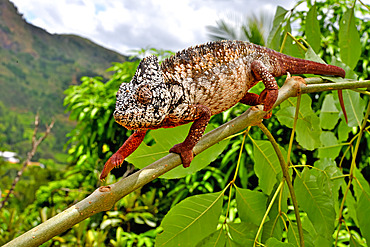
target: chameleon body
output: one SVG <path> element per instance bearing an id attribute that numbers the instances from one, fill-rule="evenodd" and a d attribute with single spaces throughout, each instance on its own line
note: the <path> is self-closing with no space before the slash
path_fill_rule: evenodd
<path id="1" fill-rule="evenodd" d="M 278 86 L 274 78 L 287 74 L 312 74 L 331 75 L 345 77 L 345 71 L 338 67 L 291 57 L 267 48 L 246 42 L 238 41 L 216 41 L 189 48 L 179 52 L 163 61 L 160 66 L 156 56 L 150 56 L 143 59 L 130 83 L 122 83 L 117 94 L 116 108 L 114 114 L 115 121 L 129 129 L 134 129 L 135 131 L 116 153 L 109 159 L 105 165 L 100 178 L 104 179 L 113 168 L 121 165 L 124 159 L 134 151 L 141 143 L 148 129 L 167 128 L 193 122 L 188 135 L 184 141 L 171 148 L 170 152 L 180 154 L 184 168 L 188 167 L 193 157 L 192 149 L 202 136 L 211 116 L 224 111 L 239 102 L 250 105 L 264 104 L 264 111 L 270 111 L 278 96 Z M 260 95 L 249 93 L 248 90 L 261 80 L 264 82 L 265 88 Z"/>

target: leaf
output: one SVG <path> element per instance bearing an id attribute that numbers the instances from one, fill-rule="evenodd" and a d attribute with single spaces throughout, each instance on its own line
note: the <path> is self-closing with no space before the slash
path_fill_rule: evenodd
<path id="1" fill-rule="evenodd" d="M 274 186 L 277 181 L 277 177 L 281 177 L 282 173 L 280 168 L 279 161 L 274 149 L 273 149 L 272 145 L 269 141 L 259 140 L 255 140 L 253 143 L 254 150 L 253 148 L 254 159 L 255 163 L 254 168 L 256 174 L 259 179 L 259 185 L 265 194 L 270 195 Z M 286 155 L 283 156 L 286 157 Z"/>
<path id="2" fill-rule="evenodd" d="M 316 116 L 311 107 L 312 99 L 307 95 L 302 95 L 301 100 L 298 117 L 296 131 L 296 139 L 299 144 L 305 149 L 312 150 L 320 146 L 321 143 L 320 138 L 321 131 L 320 124 L 320 119 Z M 275 114 L 277 117 L 280 123 L 285 125 L 290 128 L 292 128 L 294 119 L 297 100 L 296 98 L 292 98 L 282 103 L 279 111 Z"/>
<path id="3" fill-rule="evenodd" d="M 303 119 L 298 119 L 297 123 L 296 132 L 297 136 L 296 139 L 299 144 L 304 148 L 308 150 L 313 150 L 318 147 L 320 146 L 320 138 L 321 130 L 319 126 L 320 121 L 318 117 L 314 114 L 308 116 Z"/>
<path id="4" fill-rule="evenodd" d="M 360 97 L 360 94 L 351 90 L 343 90 L 343 99 L 347 114 L 348 118 L 348 126 L 353 127 L 360 126 L 363 119 L 363 113 L 365 109 L 365 104 L 364 100 Z"/>
<path id="5" fill-rule="evenodd" d="M 236 199 L 238 211 L 239 216 L 243 222 L 252 223 L 255 225 L 260 225 L 263 217 L 265 213 L 266 209 L 267 198 L 266 195 L 261 192 L 248 190 L 249 189 L 244 189 L 236 187 Z"/>
<path id="6" fill-rule="evenodd" d="M 284 7 L 278 6 L 276 10 L 276 11 L 273 22 L 273 27 L 269 34 L 267 42 L 267 47 L 272 48 L 270 49 L 278 50 L 280 49 L 280 45 L 281 35 L 282 24 L 288 11 L 283 8 Z"/>
<path id="7" fill-rule="evenodd" d="M 211 193 L 189 197 L 182 201 L 171 209 L 163 219 L 161 225 L 163 229 L 163 232 L 157 235 L 156 242 L 156 246 L 194 246 L 206 236 L 215 231 L 218 223 L 222 208 L 222 200 L 223 192 L 219 192 L 217 193 Z"/>
<path id="8" fill-rule="evenodd" d="M 338 140 L 339 142 L 343 142 L 347 140 L 350 132 L 352 131 L 352 128 L 348 127 L 348 125 L 344 122 L 346 121 L 341 121 L 339 124 L 338 129 L 337 127 L 338 133 Z"/>
<path id="9" fill-rule="evenodd" d="M 206 237 L 197 244 L 196 247 L 224 247 L 226 243 L 226 242 L 229 238 L 222 228 L 216 231 L 215 231 Z"/>
<path id="10" fill-rule="evenodd" d="M 356 212 L 360 230 L 363 236 L 367 241 L 369 244 L 370 240 L 370 216 L 369 218 L 370 212 L 370 194 L 369 194 L 364 191 L 363 191 L 359 198 L 359 199 L 357 203 L 357 208 Z"/>
<path id="11" fill-rule="evenodd" d="M 282 213 L 287 213 L 287 209 L 288 193 L 289 195 L 287 184 L 286 186 L 286 182 L 284 185 L 283 192 L 280 203 L 279 202 L 280 198 L 274 202 L 270 211 L 268 215 L 269 219 L 263 226 L 263 229 L 261 241 L 264 242 L 268 239 L 272 237 L 273 237 L 279 240 L 282 240 L 285 221 L 284 223 L 281 216 Z"/>
<path id="12" fill-rule="evenodd" d="M 191 124 L 187 124 L 174 128 L 160 129 L 147 133 L 152 136 L 156 143 L 151 146 L 148 146 L 143 142 L 126 160 L 131 163 L 136 167 L 141 169 L 168 154 L 168 150 L 177 143 L 181 143 L 185 138 L 189 131 Z M 184 168 L 181 166 L 175 168 L 160 177 L 163 178 L 170 179 L 183 177 L 202 169 L 219 156 L 226 147 L 229 140 L 224 140 L 219 143 L 214 145 L 195 157 L 189 168 Z M 212 125 L 208 125 L 206 131 L 207 132 L 213 129 Z"/>
<path id="13" fill-rule="evenodd" d="M 357 179 L 353 181 L 353 187 L 357 200 L 358 200 L 362 193 L 365 192 L 368 194 L 370 194 L 370 186 L 366 179 L 364 177 L 361 172 L 358 168 L 355 168 L 354 171 L 354 177 Z"/>
<path id="14" fill-rule="evenodd" d="M 342 146 L 338 144 L 338 141 L 333 132 L 327 131 L 322 131 L 321 134 L 320 138 L 322 145 L 322 147 L 319 147 L 318 152 L 319 150 L 318 157 L 321 158 L 333 158 L 333 159 L 338 157 Z"/>
<path id="15" fill-rule="evenodd" d="M 336 125 L 339 119 L 339 111 L 336 107 L 335 103 L 336 103 L 332 94 L 327 94 L 324 99 L 322 107 L 320 113 L 320 123 L 322 128 L 325 129 L 332 130 Z"/>
<path id="16" fill-rule="evenodd" d="M 244 247 L 246 247 L 253 246 L 255 237 L 258 229 L 258 226 L 250 223 L 241 222 L 241 223 L 228 223 L 230 235 L 232 236 L 233 241 L 239 244 Z"/>
<path id="17" fill-rule="evenodd" d="M 313 47 L 308 47 L 307 52 L 305 54 L 305 59 L 316 62 L 326 64 L 326 62 L 318 55 L 317 54 L 312 48 Z"/>
<path id="18" fill-rule="evenodd" d="M 357 226 L 359 225 L 357 218 L 356 210 L 357 204 L 351 190 L 349 190 L 347 194 L 346 203 L 346 204 L 348 211 L 348 215 L 345 214 L 344 217 L 347 219 L 349 217 L 354 221 Z M 341 187 L 341 191 L 343 195 L 344 194 L 347 188 L 347 184 L 343 183 Z"/>
<path id="19" fill-rule="evenodd" d="M 312 48 L 315 52 L 319 52 L 320 48 L 321 39 L 321 35 L 319 22 L 317 17 L 317 13 L 316 2 L 309 10 L 306 17 L 305 32 L 307 39 L 308 42 Z"/>
<path id="20" fill-rule="evenodd" d="M 334 205 L 331 193 L 327 188 L 323 187 L 327 181 L 323 182 L 319 180 L 318 174 L 314 174 L 311 170 L 305 168 L 301 174 L 296 176 L 294 184 L 294 187 L 296 194 L 297 199 L 300 206 L 307 214 L 312 223 L 317 230 L 324 238 L 331 239 L 331 236 L 334 230 L 335 214 Z"/>
<path id="21" fill-rule="evenodd" d="M 352 69 L 354 69 L 356 65 L 359 60 L 361 53 L 361 43 L 359 33 L 355 24 L 355 18 L 354 7 L 345 12 L 342 17 L 339 24 L 339 43 L 341 60 L 345 63 Z"/>
<path id="22" fill-rule="evenodd" d="M 285 45 L 280 48 L 281 52 L 294 57 L 300 58 L 304 58 L 305 54 L 305 50 L 302 49 L 291 36 L 290 36 L 286 34 L 289 33 L 291 33 L 291 23 L 290 19 L 288 19 L 285 24 L 283 33 L 284 37 L 286 35 L 286 39 L 284 44 Z"/>
<path id="23" fill-rule="evenodd" d="M 284 243 L 280 241 L 275 238 L 269 238 L 266 242 L 265 246 L 268 247 L 294 247 L 294 245 L 290 243 Z"/>
<path id="24" fill-rule="evenodd" d="M 304 233 L 305 246 L 308 247 L 312 246 L 313 247 L 319 246 L 322 247 L 331 247 L 332 245 L 332 239 L 327 239 L 320 235 L 316 230 L 312 223 L 307 216 L 303 216 L 305 217 L 302 217 L 302 225 Z"/>

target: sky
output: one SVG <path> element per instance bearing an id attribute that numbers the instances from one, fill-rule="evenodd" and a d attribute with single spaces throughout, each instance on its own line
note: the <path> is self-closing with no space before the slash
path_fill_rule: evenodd
<path id="1" fill-rule="evenodd" d="M 176 51 L 209 41 L 206 26 L 215 26 L 217 20 L 231 18 L 240 19 L 244 16 L 263 13 L 273 16 L 278 5 L 290 10 L 294 6 L 295 0 L 181 0 L 92 0 L 34 0 L 30 1 L 20 0 L 10 0 L 16 6 L 27 22 L 44 29 L 53 34 L 75 34 L 87 38 L 100 45 L 126 55 L 130 54 L 130 51 L 145 48 L 155 48 Z"/>

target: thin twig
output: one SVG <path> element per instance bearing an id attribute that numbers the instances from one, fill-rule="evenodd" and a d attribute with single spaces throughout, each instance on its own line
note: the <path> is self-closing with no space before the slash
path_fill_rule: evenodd
<path id="1" fill-rule="evenodd" d="M 38 112 L 35 117 L 35 126 L 32 138 L 32 146 L 31 151 L 27 153 L 27 157 L 25 161 L 23 162 L 22 167 L 18 172 L 12 184 L 12 185 L 4 199 L 1 203 L 0 208 L 0 210 L 4 207 L 6 202 L 9 200 L 10 196 L 14 191 L 16 185 L 19 181 L 23 173 L 28 165 L 35 154 L 38 146 L 43 142 L 50 132 L 54 124 L 54 120 L 53 119 L 49 126 L 48 124 L 46 127 L 46 130 L 44 134 L 44 135 L 37 139 L 36 136 L 38 130 L 39 124 L 39 117 Z"/>
<path id="2" fill-rule="evenodd" d="M 267 137 L 272 145 L 278 157 L 281 168 L 283 173 L 283 177 L 285 178 L 290 194 L 293 205 L 297 223 L 298 230 L 300 241 L 300 247 L 304 247 L 304 243 L 303 230 L 299 212 L 298 203 L 295 194 L 294 188 L 291 180 L 289 174 L 287 163 L 286 163 L 277 143 L 269 130 L 261 123 L 258 127 L 260 128 Z"/>

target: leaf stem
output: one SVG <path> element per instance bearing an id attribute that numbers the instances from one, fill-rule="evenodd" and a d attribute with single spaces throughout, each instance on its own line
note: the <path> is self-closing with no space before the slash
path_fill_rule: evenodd
<path id="1" fill-rule="evenodd" d="M 256 246 L 256 243 L 258 243 L 258 238 L 262 230 L 264 223 L 265 222 L 272 207 L 276 198 L 283 186 L 284 182 L 283 180 L 282 180 L 279 185 L 271 200 L 267 209 L 265 213 L 263 218 L 262 219 L 257 232 L 256 235 L 253 246 L 254 247 Z"/>
<path id="2" fill-rule="evenodd" d="M 287 183 L 288 187 L 291 197 L 294 208 L 298 229 L 300 241 L 300 247 L 304 247 L 304 243 L 303 230 L 299 212 L 298 203 L 295 194 L 292 182 L 290 178 L 288 168 L 286 163 L 277 143 L 269 130 L 261 123 L 258 126 L 263 132 L 267 137 L 271 143 L 275 151 L 278 156 L 279 162 L 282 169 L 283 175 Z"/>
<path id="3" fill-rule="evenodd" d="M 345 191 L 339 211 L 339 215 L 338 219 L 339 223 L 338 229 L 335 241 L 335 246 L 337 246 L 337 243 L 339 235 L 339 230 L 341 229 L 343 214 L 344 204 L 346 200 L 347 195 L 351 185 L 354 177 L 353 176 L 354 169 L 356 166 L 356 158 L 358 153 L 359 147 L 363 133 L 366 127 L 367 121 L 369 117 L 370 111 L 370 101 L 369 101 L 366 113 L 361 126 L 360 129 L 354 151 L 353 152 L 353 156 L 351 164 L 349 176 L 349 180 Z"/>

